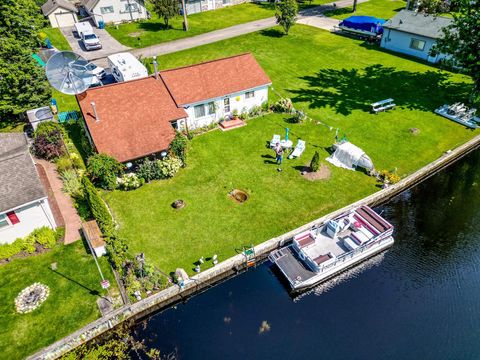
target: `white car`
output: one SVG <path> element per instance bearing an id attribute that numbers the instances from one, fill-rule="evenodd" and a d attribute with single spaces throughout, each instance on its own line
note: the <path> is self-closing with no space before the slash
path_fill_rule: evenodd
<path id="1" fill-rule="evenodd" d="M 98 37 L 93 33 L 82 33 L 81 39 L 86 49 L 87 50 L 95 50 L 103 48 Z"/>
<path id="2" fill-rule="evenodd" d="M 102 85 L 101 79 L 105 77 L 106 75 L 105 69 L 101 67 L 96 65 L 93 63 L 82 60 L 77 60 L 71 63 L 70 67 L 75 70 L 77 76 L 83 77 L 86 79 L 91 79 L 91 83 L 87 86 L 95 86 Z M 90 74 L 95 76 L 92 77 L 91 78 Z"/>

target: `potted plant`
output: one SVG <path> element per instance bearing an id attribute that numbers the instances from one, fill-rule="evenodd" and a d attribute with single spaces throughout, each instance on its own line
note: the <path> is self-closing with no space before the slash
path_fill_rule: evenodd
<path id="1" fill-rule="evenodd" d="M 232 120 L 238 120 L 238 110 L 236 109 L 234 109 L 232 113 Z"/>

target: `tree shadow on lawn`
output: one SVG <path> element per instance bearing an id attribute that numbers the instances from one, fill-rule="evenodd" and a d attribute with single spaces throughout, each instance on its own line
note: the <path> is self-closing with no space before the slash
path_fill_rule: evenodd
<path id="1" fill-rule="evenodd" d="M 260 33 L 263 37 L 264 36 L 275 38 L 280 38 L 286 35 L 281 31 L 277 29 L 267 29 L 265 30 L 261 30 Z"/>
<path id="2" fill-rule="evenodd" d="M 306 81 L 308 85 L 299 89 L 290 89 L 289 92 L 296 95 L 291 99 L 297 102 L 309 102 L 309 108 L 320 108 L 328 106 L 336 109 L 336 114 L 349 115 L 354 110 L 362 110 L 370 113 L 372 103 L 388 98 L 393 98 L 396 105 L 413 110 L 432 111 L 440 105 L 461 101 L 467 99 L 471 86 L 461 82 L 454 82 L 449 79 L 453 76 L 445 72 L 429 70 L 425 72 L 412 72 L 384 66 L 380 64 L 375 64 L 362 69 L 323 69 L 313 76 L 304 76 L 299 79 Z"/>
<path id="3" fill-rule="evenodd" d="M 144 21 L 146 22 L 139 22 L 139 28 L 143 30 L 153 32 L 165 30 L 179 30 L 183 31 L 183 29 L 179 28 L 177 29 L 172 27 L 170 23 L 167 27 L 164 23 L 160 22 L 154 22 L 148 21 L 150 22 Z"/>

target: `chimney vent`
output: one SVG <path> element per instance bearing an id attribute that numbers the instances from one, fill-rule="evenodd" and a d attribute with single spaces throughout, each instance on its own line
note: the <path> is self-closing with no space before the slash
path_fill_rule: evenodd
<path id="1" fill-rule="evenodd" d="M 94 117 L 97 123 L 98 122 L 100 121 L 100 119 L 97 113 L 95 101 L 94 103 L 92 100 L 91 105 L 93 109 Z"/>

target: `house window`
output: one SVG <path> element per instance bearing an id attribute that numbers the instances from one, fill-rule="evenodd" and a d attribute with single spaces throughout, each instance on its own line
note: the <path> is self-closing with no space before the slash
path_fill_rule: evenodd
<path id="1" fill-rule="evenodd" d="M 212 115 L 215 114 L 215 106 L 214 102 L 211 102 L 207 104 L 207 111 L 208 115 Z"/>
<path id="2" fill-rule="evenodd" d="M 100 7 L 101 14 L 106 14 L 113 13 L 114 11 L 114 7 L 112 6 L 109 6 L 105 7 Z"/>
<path id="3" fill-rule="evenodd" d="M 410 48 L 421 51 L 423 51 L 425 47 L 426 42 L 422 40 L 412 38 L 410 45 Z"/>
<path id="4" fill-rule="evenodd" d="M 10 225 L 8 221 L 7 222 L 7 218 L 4 214 L 0 215 L 0 229 L 6 227 Z"/>
<path id="5" fill-rule="evenodd" d="M 229 113 L 231 109 L 230 106 L 230 100 L 229 98 L 225 98 L 224 101 L 224 111 L 225 113 Z"/>
<path id="6" fill-rule="evenodd" d="M 229 5 L 230 4 L 230 0 L 222 0 L 223 5 Z"/>
<path id="7" fill-rule="evenodd" d="M 201 104 L 203 105 L 198 105 L 194 107 L 195 117 L 196 118 L 200 118 L 205 116 L 205 105 Z"/>
<path id="8" fill-rule="evenodd" d="M 125 7 L 126 11 L 131 12 L 138 12 L 139 10 L 138 4 L 136 3 L 128 3 L 124 5 L 126 6 Z"/>
<path id="9" fill-rule="evenodd" d="M 254 91 L 249 91 L 245 93 L 245 98 L 247 99 L 254 98 L 255 96 L 255 95 Z"/>

